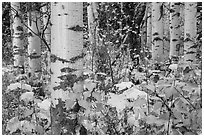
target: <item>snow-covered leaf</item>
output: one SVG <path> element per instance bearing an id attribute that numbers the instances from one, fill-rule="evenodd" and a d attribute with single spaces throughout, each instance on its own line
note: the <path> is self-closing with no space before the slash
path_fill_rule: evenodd
<path id="1" fill-rule="evenodd" d="M 47 100 L 44 100 L 40 103 L 38 103 L 38 107 L 41 109 L 48 110 L 50 109 L 51 101 L 49 99 L 45 99 Z"/>
<path id="2" fill-rule="evenodd" d="M 178 68 L 178 64 L 172 64 L 168 67 L 170 68 L 168 69 L 175 70 Z"/>
<path id="3" fill-rule="evenodd" d="M 106 76 L 106 74 L 101 72 L 98 72 L 97 75 L 101 75 Z"/>
<path id="4" fill-rule="evenodd" d="M 32 91 L 32 87 L 30 85 L 23 83 L 22 83 L 16 82 L 18 83 L 13 83 L 8 86 L 8 90 L 12 90 L 10 91 L 15 90 L 18 88 L 23 89 L 30 91 Z"/>
<path id="5" fill-rule="evenodd" d="M 115 87 L 119 90 L 124 90 L 124 89 L 132 87 L 134 84 L 131 82 L 122 82 L 120 83 L 115 85 Z"/>
<path id="6" fill-rule="evenodd" d="M 130 88 L 127 90 L 123 92 L 123 94 L 127 99 L 131 99 L 144 98 L 146 99 L 147 95 L 147 93 L 138 89 L 135 85 L 134 87 Z"/>
<path id="7" fill-rule="evenodd" d="M 116 107 L 117 111 L 119 112 L 123 110 L 127 105 L 127 99 L 126 101 L 125 96 L 121 95 L 117 95 L 113 93 L 109 93 L 110 98 L 108 99 L 107 104 L 111 105 L 112 107 Z"/>
<path id="8" fill-rule="evenodd" d="M 22 100 L 26 102 L 33 101 L 34 99 L 34 92 L 27 92 L 23 93 L 20 97 L 20 100 Z"/>
<path id="9" fill-rule="evenodd" d="M 91 91 L 96 87 L 96 83 L 95 83 L 92 81 L 87 79 L 87 80 L 84 81 L 84 89 L 89 89 L 87 90 Z"/>
<path id="10" fill-rule="evenodd" d="M 8 132 L 9 130 L 11 134 L 16 131 L 16 130 L 20 128 L 21 124 L 18 118 L 19 117 L 14 117 L 8 121 L 6 129 Z"/>
<path id="11" fill-rule="evenodd" d="M 89 75 L 94 73 L 90 70 L 87 69 L 83 71 L 83 75 Z"/>

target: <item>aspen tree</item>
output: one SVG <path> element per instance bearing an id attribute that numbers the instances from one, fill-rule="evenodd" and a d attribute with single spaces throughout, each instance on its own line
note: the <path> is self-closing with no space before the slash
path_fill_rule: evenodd
<path id="1" fill-rule="evenodd" d="M 94 71 L 93 66 L 94 68 L 95 56 L 96 50 L 98 45 L 97 24 L 98 13 L 96 9 L 97 9 L 97 5 L 98 6 L 96 2 L 91 2 L 89 6 L 87 7 L 88 17 L 88 24 L 89 36 L 89 40 L 91 44 L 92 52 L 91 50 L 92 54 L 92 71 Z"/>
<path id="2" fill-rule="evenodd" d="M 58 2 L 53 2 L 55 3 L 51 3 L 51 42 L 51 73 L 52 71 L 51 80 L 51 98 L 52 102 L 51 109 L 51 126 L 52 134 L 60 134 L 62 127 L 61 123 L 63 120 L 61 116 L 63 112 L 62 109 L 62 101 L 66 101 L 65 94 L 70 92 L 64 90 L 71 90 L 72 86 L 66 87 L 62 86 L 63 81 L 62 76 L 67 80 L 74 81 L 75 78 L 73 76 L 79 77 L 82 75 L 83 63 L 82 59 L 83 41 L 83 32 L 82 28 L 83 24 L 83 3 L 79 2 L 72 2 L 68 3 L 66 2 L 62 3 Z M 83 91 L 83 85 L 78 81 L 73 84 L 78 84 L 77 91 L 71 91 L 76 94 Z M 73 69 L 73 73 L 69 71 Z M 69 98 L 69 93 L 68 96 Z"/>
<path id="3" fill-rule="evenodd" d="M 184 60 L 186 63 L 195 62 L 196 56 L 196 44 L 195 46 L 197 30 L 196 21 L 197 21 L 196 16 L 197 9 L 196 8 L 197 3 L 195 2 L 187 2 L 185 3 L 184 14 L 185 18 L 184 27 Z"/>
<path id="4" fill-rule="evenodd" d="M 28 28 L 29 26 L 28 32 L 29 36 L 28 37 L 28 47 L 29 63 L 29 67 L 31 75 L 32 76 L 37 73 L 41 72 L 41 41 L 39 37 L 36 35 L 39 35 L 40 31 L 40 15 L 38 9 L 37 11 L 37 4 L 35 4 L 36 7 L 35 7 L 31 5 L 29 6 L 30 8 L 28 14 Z M 31 4 L 33 3 L 28 3 Z"/>
<path id="5" fill-rule="evenodd" d="M 20 68 L 24 67 L 24 43 L 23 38 L 24 40 L 24 34 L 23 36 L 24 30 L 23 25 L 19 16 L 21 15 L 20 6 L 20 2 L 13 2 L 11 3 L 12 11 L 11 9 L 12 13 L 12 16 L 13 20 L 12 24 L 12 28 L 13 32 L 12 30 L 13 35 L 12 39 L 13 49 L 14 63 L 14 67 L 16 67 Z"/>
<path id="6" fill-rule="evenodd" d="M 163 19 L 162 14 L 163 14 L 161 9 L 162 7 L 160 6 L 163 6 L 161 2 L 153 2 L 152 5 L 152 44 L 153 42 L 152 49 L 152 58 L 154 63 L 158 62 L 162 62 L 164 60 L 163 55 L 164 55 L 163 50 Z"/>
<path id="7" fill-rule="evenodd" d="M 180 22 L 181 24 L 180 13 L 180 3 L 178 2 L 171 2 L 170 7 L 170 52 L 169 57 L 171 58 L 173 56 L 177 57 L 179 55 L 179 51 L 181 46 L 181 39 L 180 41 L 181 33 L 181 26 Z"/>

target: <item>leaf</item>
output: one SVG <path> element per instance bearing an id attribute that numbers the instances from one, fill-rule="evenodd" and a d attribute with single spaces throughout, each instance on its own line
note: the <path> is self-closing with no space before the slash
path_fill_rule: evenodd
<path id="1" fill-rule="evenodd" d="M 96 87 L 96 83 L 92 82 L 94 81 L 89 80 L 85 80 L 84 83 L 84 89 L 88 89 L 90 91 L 94 91 L 92 90 Z"/>
<path id="2" fill-rule="evenodd" d="M 153 105 L 153 110 L 156 111 L 162 107 L 162 102 L 158 101 Z"/>
<path id="3" fill-rule="evenodd" d="M 87 130 L 92 130 L 94 128 L 92 123 L 88 120 L 84 120 L 82 124 Z"/>
<path id="4" fill-rule="evenodd" d="M 51 101 L 48 99 L 45 100 L 40 103 L 38 103 L 38 107 L 41 109 L 45 110 L 49 110 L 51 105 Z"/>
<path id="5" fill-rule="evenodd" d="M 33 101 L 34 99 L 34 92 L 27 92 L 23 93 L 20 97 L 20 100 L 22 100 L 26 102 Z"/>
<path id="6" fill-rule="evenodd" d="M 29 116 L 33 114 L 33 109 L 27 109 L 26 111 L 25 109 L 23 116 L 24 114 L 24 118 L 25 117 Z"/>
<path id="7" fill-rule="evenodd" d="M 159 119 L 166 120 L 170 119 L 169 118 L 169 112 L 166 112 L 162 114 L 159 116 Z"/>
<path id="8" fill-rule="evenodd" d="M 75 103 L 75 100 L 69 99 L 68 98 L 65 102 L 65 106 L 67 110 L 71 109 Z"/>
<path id="9" fill-rule="evenodd" d="M 178 119 L 183 119 L 181 112 L 180 113 L 177 109 L 173 109 L 173 115 Z"/>
<path id="10" fill-rule="evenodd" d="M 34 123 L 32 123 L 26 120 L 22 120 L 24 121 L 21 121 L 21 129 L 24 133 L 28 134 L 32 133 L 33 130 L 35 130 L 35 126 Z"/>
<path id="11" fill-rule="evenodd" d="M 102 97 L 101 98 L 101 94 L 97 92 L 93 92 L 92 95 L 96 100 L 100 102 Z"/>
<path id="12" fill-rule="evenodd" d="M 134 111 L 135 115 L 135 116 L 136 121 L 139 117 L 139 111 Z"/>
<path id="13" fill-rule="evenodd" d="M 142 98 L 140 98 L 135 101 L 134 102 L 134 106 L 137 107 L 143 106 L 143 105 L 147 103 L 146 99 Z"/>
<path id="14" fill-rule="evenodd" d="M 102 109 L 103 111 L 103 104 L 101 103 L 96 103 L 96 111 L 99 111 L 99 113 Z"/>
<path id="15" fill-rule="evenodd" d="M 165 92 L 166 98 L 168 98 L 173 95 L 175 96 L 173 97 L 177 97 L 179 94 L 176 90 L 174 86 L 172 86 L 167 88 L 166 88 L 164 92 Z"/>
<path id="16" fill-rule="evenodd" d="M 36 132 L 40 135 L 43 135 L 44 134 L 44 130 L 42 126 L 38 125 L 35 127 Z"/>
<path id="17" fill-rule="evenodd" d="M 146 120 L 147 124 L 152 124 L 157 123 L 155 122 L 159 119 L 158 118 L 152 115 L 150 115 L 146 117 Z"/>
<path id="18" fill-rule="evenodd" d="M 122 82 L 120 83 L 115 85 L 115 87 L 119 90 L 124 90 L 124 89 L 132 87 L 134 84 L 131 82 Z"/>
<path id="19" fill-rule="evenodd" d="M 80 106 L 85 107 L 83 108 L 88 109 L 90 105 L 87 101 L 83 100 L 79 100 L 78 102 Z"/>
<path id="20" fill-rule="evenodd" d="M 73 90 L 75 93 L 78 92 L 82 92 L 83 90 L 83 84 L 80 82 L 76 82 L 78 83 L 74 83 Z"/>
<path id="21" fill-rule="evenodd" d="M 182 133 L 176 129 L 172 129 L 171 135 L 182 135 Z"/>
<path id="22" fill-rule="evenodd" d="M 8 121 L 6 129 L 8 132 L 9 130 L 11 134 L 16 131 L 16 130 L 20 128 L 21 125 L 19 120 L 18 117 L 14 117 Z"/>
<path id="23" fill-rule="evenodd" d="M 131 116 L 127 118 L 127 121 L 130 126 L 133 126 L 135 123 L 135 117 L 136 116 L 132 115 Z"/>
<path id="24" fill-rule="evenodd" d="M 147 84 L 149 85 L 142 85 L 142 87 L 152 92 L 156 91 L 155 90 L 155 86 L 151 84 Z"/>

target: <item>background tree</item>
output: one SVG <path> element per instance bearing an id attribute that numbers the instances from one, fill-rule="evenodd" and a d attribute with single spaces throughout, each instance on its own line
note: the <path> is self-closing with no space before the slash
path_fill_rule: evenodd
<path id="1" fill-rule="evenodd" d="M 159 2 L 154 2 L 156 3 L 152 3 L 152 40 L 153 44 L 152 53 L 152 58 L 153 62 L 162 62 L 163 60 L 164 51 L 163 50 L 163 26 L 164 26 L 162 18 L 163 14 L 161 9 L 163 9 L 163 4 Z"/>
<path id="2" fill-rule="evenodd" d="M 20 17 L 19 17 L 21 14 L 20 7 L 21 9 L 20 4 L 20 2 L 12 2 L 11 5 L 12 11 L 11 9 L 12 13 L 12 19 L 13 17 L 12 28 L 13 37 L 12 39 L 13 49 L 14 63 L 14 67 L 15 67 L 19 68 L 24 69 L 24 31 L 22 22 Z"/>
<path id="3" fill-rule="evenodd" d="M 184 16 L 185 17 L 184 28 L 184 59 L 186 63 L 189 62 L 195 62 L 196 60 L 196 45 L 195 43 L 197 31 L 196 20 L 197 20 L 196 15 L 197 12 L 196 7 L 196 3 L 194 2 L 190 3 L 185 3 Z"/>
<path id="4" fill-rule="evenodd" d="M 28 3 L 28 10 L 29 8 L 28 15 L 28 35 L 29 33 L 28 40 L 28 49 L 29 63 L 29 67 L 31 75 L 32 77 L 33 75 L 38 73 L 41 72 L 41 40 L 38 35 L 40 35 L 40 33 L 41 27 L 40 29 L 41 23 L 40 18 L 39 7 L 40 3 Z"/>
<path id="5" fill-rule="evenodd" d="M 181 25 L 180 8 L 180 3 L 178 2 L 172 2 L 170 5 L 170 52 L 169 54 L 170 58 L 173 56 L 177 57 L 179 55 L 179 51 L 181 46 L 181 39 L 180 41 L 181 35 Z"/>

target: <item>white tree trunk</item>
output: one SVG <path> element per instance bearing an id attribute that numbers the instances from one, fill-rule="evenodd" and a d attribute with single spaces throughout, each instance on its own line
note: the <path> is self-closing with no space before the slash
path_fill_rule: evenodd
<path id="1" fill-rule="evenodd" d="M 152 59 L 154 63 L 158 62 L 162 62 L 164 60 L 163 55 L 164 55 L 163 48 L 163 21 L 161 13 L 162 12 L 161 9 L 162 3 L 160 2 L 153 2 L 152 5 L 152 40 L 153 44 L 152 51 Z"/>
<path id="2" fill-rule="evenodd" d="M 180 48 L 181 46 L 181 42 L 180 38 L 182 34 L 181 31 L 181 26 L 180 9 L 180 3 L 178 2 L 172 2 L 170 6 L 170 11 L 171 9 L 170 14 L 170 52 L 169 57 L 171 58 L 173 56 L 178 57 Z"/>
<path id="3" fill-rule="evenodd" d="M 39 37 L 34 34 L 40 34 L 40 15 L 38 11 L 34 10 L 35 11 L 30 11 L 28 18 L 28 28 L 29 26 L 28 33 L 29 34 L 28 41 L 28 47 L 29 63 L 29 67 L 31 74 L 32 75 L 36 74 L 40 72 L 41 72 L 41 41 Z"/>
<path id="4" fill-rule="evenodd" d="M 147 6 L 148 6 L 147 22 L 147 43 L 146 41 L 148 49 L 151 51 L 152 49 L 152 17 L 151 12 L 152 4 L 150 3 L 149 2 Z"/>
<path id="5" fill-rule="evenodd" d="M 14 63 L 14 67 L 23 67 L 24 65 L 24 43 L 23 38 L 24 40 L 24 34 L 23 36 L 24 31 L 23 24 L 21 22 L 21 18 L 20 20 L 19 15 L 21 15 L 20 8 L 20 2 L 13 2 L 12 1 L 11 6 L 16 11 L 12 10 L 12 14 L 13 20 L 12 26 L 13 32 L 12 30 L 13 35 L 12 39 L 13 49 Z"/>
<path id="6" fill-rule="evenodd" d="M 66 86 L 61 84 L 67 80 L 68 80 L 67 85 L 73 83 L 69 82 L 75 79 L 73 76 L 79 77 L 82 75 L 83 63 L 82 51 L 83 49 L 83 29 L 82 31 L 83 23 L 83 3 L 79 2 L 70 2 L 72 3 L 65 2 L 63 3 L 55 2 L 51 4 L 51 33 L 51 72 L 52 72 L 51 79 L 51 92 L 52 106 L 51 111 L 52 127 L 51 125 L 52 130 L 52 134 L 60 134 L 61 130 L 60 119 L 62 119 L 58 112 L 59 110 L 61 114 L 61 101 L 66 101 L 66 95 L 69 91 L 72 92 L 79 92 L 79 93 L 83 91 L 83 86 L 80 82 L 75 82 L 78 86 L 77 91 L 70 91 L 73 86 L 64 87 Z M 67 75 L 64 80 L 60 79 L 63 75 Z M 74 69 L 74 72 L 69 72 L 70 69 Z M 80 58 L 75 61 L 73 59 Z M 64 69 L 67 71 L 62 71 Z"/>
<path id="7" fill-rule="evenodd" d="M 196 46 L 195 46 L 197 30 L 196 21 L 197 21 L 196 16 L 197 9 L 196 8 L 196 2 L 186 2 L 185 5 L 185 9 L 184 14 L 185 18 L 184 27 L 184 60 L 186 63 L 195 62 L 196 58 Z"/>

